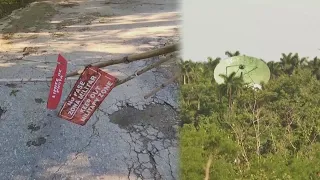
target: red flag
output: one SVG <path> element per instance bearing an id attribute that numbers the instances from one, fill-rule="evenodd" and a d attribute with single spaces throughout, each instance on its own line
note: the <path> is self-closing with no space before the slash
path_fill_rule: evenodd
<path id="1" fill-rule="evenodd" d="M 59 54 L 58 56 L 57 65 L 54 73 L 53 76 L 50 88 L 49 95 L 47 102 L 47 109 L 56 109 L 60 101 L 62 94 L 63 87 L 65 80 L 67 68 L 67 62 L 65 58 Z"/>
<path id="2" fill-rule="evenodd" d="M 85 125 L 95 111 L 110 92 L 116 84 L 117 78 L 116 78 L 101 70 L 97 67 L 91 67 L 86 67 L 80 76 L 61 109 L 58 116 L 64 119 L 80 125 Z"/>

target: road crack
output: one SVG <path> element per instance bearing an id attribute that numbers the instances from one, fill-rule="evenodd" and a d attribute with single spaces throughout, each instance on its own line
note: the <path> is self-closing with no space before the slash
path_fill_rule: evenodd
<path id="1" fill-rule="evenodd" d="M 96 127 L 96 123 L 101 119 L 96 115 L 97 120 L 92 124 L 92 134 L 90 135 L 88 143 L 79 150 L 76 152 L 75 157 L 71 159 L 69 163 L 71 163 L 77 159 L 81 153 L 83 153 L 85 150 L 86 149 L 91 145 L 92 141 L 93 138 L 95 137 L 99 137 L 99 132 L 97 128 Z M 61 169 L 67 165 L 68 161 L 67 159 L 63 164 L 59 166 L 59 167 L 53 174 L 52 180 L 55 180 L 57 176 L 57 175 Z"/>

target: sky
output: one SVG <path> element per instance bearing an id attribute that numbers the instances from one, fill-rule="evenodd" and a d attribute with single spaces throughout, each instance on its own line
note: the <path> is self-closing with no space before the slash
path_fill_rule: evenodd
<path id="1" fill-rule="evenodd" d="M 274 60 L 279 61 L 282 53 L 297 52 L 300 56 L 313 58 L 320 55 L 320 0 L 197 0 L 182 0 L 182 10 L 182 56 L 184 60 L 204 61 L 209 57 L 219 57 L 226 58 L 225 51 L 229 51 L 233 52 L 238 50 L 243 54 L 264 59 L 266 61 Z"/>

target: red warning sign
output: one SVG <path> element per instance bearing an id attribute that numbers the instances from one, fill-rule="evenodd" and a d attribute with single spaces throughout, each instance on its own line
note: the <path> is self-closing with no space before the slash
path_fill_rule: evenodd
<path id="1" fill-rule="evenodd" d="M 66 100 L 60 111 L 58 116 L 64 119 L 80 125 L 85 125 L 95 111 L 110 92 L 114 87 L 116 83 L 116 78 L 101 70 L 97 67 L 91 67 L 86 68 L 82 73 L 79 78 Z"/>
<path id="2" fill-rule="evenodd" d="M 52 109 L 50 110 L 56 109 L 60 101 L 62 95 L 63 85 L 64 85 L 67 68 L 67 61 L 63 56 L 59 54 L 58 56 L 56 69 L 55 69 L 52 80 L 49 92 L 49 94 L 47 102 L 47 109 Z"/>

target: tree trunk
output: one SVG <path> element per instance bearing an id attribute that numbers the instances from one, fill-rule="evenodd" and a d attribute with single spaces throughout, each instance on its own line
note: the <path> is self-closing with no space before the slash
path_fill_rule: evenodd
<path id="1" fill-rule="evenodd" d="M 231 109 L 232 104 L 231 100 L 232 102 L 232 88 L 230 88 L 229 91 L 229 108 Z"/>
<path id="2" fill-rule="evenodd" d="M 209 158 L 206 165 L 205 172 L 205 176 L 204 180 L 209 180 L 210 178 L 210 169 L 212 162 L 212 157 L 213 159 L 212 154 L 210 154 Z"/>
<path id="3" fill-rule="evenodd" d="M 186 75 L 187 79 L 187 84 L 190 84 L 190 78 L 188 74 Z"/>

